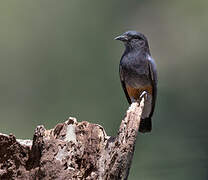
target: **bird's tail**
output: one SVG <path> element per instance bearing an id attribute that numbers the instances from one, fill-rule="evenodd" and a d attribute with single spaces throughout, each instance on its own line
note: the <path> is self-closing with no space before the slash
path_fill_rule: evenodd
<path id="1" fill-rule="evenodd" d="M 151 132 L 152 128 L 152 124 L 150 116 L 149 118 L 141 119 L 140 125 L 139 128 L 139 132 L 143 133 L 150 132 Z"/>

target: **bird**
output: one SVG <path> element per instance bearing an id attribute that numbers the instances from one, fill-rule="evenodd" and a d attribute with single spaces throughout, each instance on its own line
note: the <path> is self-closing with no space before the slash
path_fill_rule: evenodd
<path id="1" fill-rule="evenodd" d="M 139 102 L 144 95 L 144 99 L 145 97 L 144 105 L 139 128 L 139 132 L 144 133 L 151 132 L 152 128 L 152 117 L 154 112 L 157 94 L 157 82 L 158 84 L 157 76 L 157 72 L 155 60 L 153 59 L 151 55 L 149 46 L 148 41 L 145 35 L 139 32 L 135 31 L 128 31 L 117 37 L 116 36 L 115 40 L 119 40 L 123 42 L 125 46 L 125 49 L 120 61 L 119 68 L 120 80 L 128 102 L 130 104 L 134 102 Z"/>

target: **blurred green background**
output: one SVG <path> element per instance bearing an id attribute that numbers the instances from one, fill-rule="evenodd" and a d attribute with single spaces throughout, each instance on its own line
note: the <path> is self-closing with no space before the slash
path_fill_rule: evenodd
<path id="1" fill-rule="evenodd" d="M 111 1 L 51 0 L 22 0 L 16 1 L 6 0 L 0 2 L 0 133 L 13 133 L 19 138 L 31 138 L 35 127 L 41 123 L 48 129 L 53 128 L 58 122 L 63 122 L 70 116 L 74 116 L 80 121 L 86 120 L 95 123 L 102 124 L 109 135 L 115 135 L 127 108 L 128 104 L 120 84 L 118 66 L 124 47 L 121 43 L 112 39 L 127 30 L 136 30 L 144 33 L 148 37 L 152 54 L 156 61 L 158 69 L 159 81 L 158 99 L 155 114 L 153 120 L 153 130 L 151 134 L 139 135 L 129 179 L 134 180 L 174 180 L 178 179 L 187 180 L 208 180 L 208 133 L 207 128 L 208 124 L 207 113 L 208 64 L 207 60 L 208 50 L 208 0 L 177 0 L 173 1 L 135 0 L 130 1 L 118 0 Z"/>

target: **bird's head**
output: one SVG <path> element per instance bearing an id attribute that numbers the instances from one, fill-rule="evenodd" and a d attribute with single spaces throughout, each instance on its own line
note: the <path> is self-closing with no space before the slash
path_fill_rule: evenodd
<path id="1" fill-rule="evenodd" d="M 121 35 L 116 37 L 115 40 L 119 40 L 123 42 L 124 42 L 124 43 L 127 48 L 136 49 L 140 49 L 145 48 L 149 49 L 149 47 L 147 39 L 143 34 L 135 31 L 129 31 L 125 32 L 125 33 Z"/>

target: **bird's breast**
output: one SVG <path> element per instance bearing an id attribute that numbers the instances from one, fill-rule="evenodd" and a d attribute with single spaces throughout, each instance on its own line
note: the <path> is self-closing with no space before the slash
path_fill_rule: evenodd
<path id="1" fill-rule="evenodd" d="M 149 72 L 149 67 L 147 61 L 144 59 L 137 59 L 126 57 L 128 58 L 124 58 L 121 62 L 121 66 L 123 74 L 123 76 L 125 83 L 131 87 L 138 88 L 151 84 Z"/>

